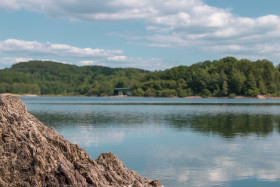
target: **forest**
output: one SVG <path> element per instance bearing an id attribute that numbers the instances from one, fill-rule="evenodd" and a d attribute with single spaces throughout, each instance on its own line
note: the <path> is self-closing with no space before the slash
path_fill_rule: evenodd
<path id="1" fill-rule="evenodd" d="M 114 88 L 131 88 L 133 96 L 162 97 L 185 97 L 190 96 L 217 97 L 252 96 L 261 95 L 280 96 L 280 66 L 274 66 L 272 62 L 265 60 L 252 61 L 245 59 L 238 60 L 233 57 L 227 57 L 219 60 L 199 62 L 190 66 L 180 66 L 161 71 L 156 71 L 152 72 L 134 68 L 114 68 L 98 66 L 79 66 L 48 61 L 32 61 L 15 64 L 10 68 L 0 70 L 0 93 L 33 94 L 42 95 L 83 96 L 110 96 L 114 95 Z"/>

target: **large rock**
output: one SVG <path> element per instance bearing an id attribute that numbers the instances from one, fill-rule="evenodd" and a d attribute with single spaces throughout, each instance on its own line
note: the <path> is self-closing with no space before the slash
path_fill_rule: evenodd
<path id="1" fill-rule="evenodd" d="M 156 179 L 154 181 L 141 177 L 134 171 L 127 169 L 123 163 L 112 153 L 105 153 L 100 155 L 96 160 L 92 160 L 87 152 L 82 149 L 79 145 L 73 144 L 66 140 L 51 127 L 47 127 L 32 115 L 28 113 L 27 109 L 23 103 L 18 97 L 12 96 L 4 96 L 0 95 L 0 186 L 78 186 L 162 186 Z"/>

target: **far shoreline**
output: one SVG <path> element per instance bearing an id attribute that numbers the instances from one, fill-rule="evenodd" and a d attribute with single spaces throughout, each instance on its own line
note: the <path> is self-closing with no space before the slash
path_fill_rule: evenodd
<path id="1" fill-rule="evenodd" d="M 274 97 L 267 95 L 258 95 L 254 97 L 252 96 L 243 96 L 225 97 L 207 97 L 197 96 L 179 97 L 176 96 L 172 97 L 157 97 L 139 96 L 130 96 L 124 95 L 118 96 L 120 95 L 114 96 L 93 96 L 75 95 L 45 95 L 27 94 L 23 94 L 5 93 L 1 93 L 0 95 L 10 95 L 17 96 L 22 97 L 20 96 L 27 97 L 103 97 L 122 98 L 130 97 L 141 98 L 175 98 L 194 99 L 254 99 L 273 100 L 279 100 L 280 98 L 280 97 Z"/>

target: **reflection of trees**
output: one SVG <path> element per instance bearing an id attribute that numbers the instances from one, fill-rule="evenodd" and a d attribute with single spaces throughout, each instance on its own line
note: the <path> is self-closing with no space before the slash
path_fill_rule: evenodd
<path id="1" fill-rule="evenodd" d="M 45 124 L 60 128 L 60 127 L 81 125 L 86 126 L 115 126 L 115 125 L 122 126 L 131 127 L 137 124 L 145 125 L 153 123 L 156 124 L 166 125 L 166 123 L 171 124 L 171 128 L 187 128 L 198 132 L 202 132 L 208 134 L 217 134 L 225 138 L 233 138 L 237 136 L 247 136 L 249 135 L 266 136 L 273 132 L 274 130 L 280 132 L 280 116 L 265 114 L 255 114 L 255 115 L 247 113 L 243 114 L 233 113 L 223 113 L 215 114 L 207 113 L 199 115 L 177 114 L 173 113 L 169 114 L 152 114 L 148 115 L 145 113 L 135 113 L 129 114 L 121 112 L 103 113 L 70 113 L 72 114 L 61 113 L 35 112 L 34 115 Z"/>
<path id="2" fill-rule="evenodd" d="M 206 133 L 211 133 L 218 134 L 226 138 L 232 138 L 236 136 L 245 136 L 253 134 L 260 136 L 265 136 L 273 132 L 274 128 L 273 122 L 277 123 L 280 129 L 280 119 L 275 116 L 271 115 L 263 115 L 257 114 L 259 115 L 245 114 L 219 114 L 215 115 L 207 114 L 202 115 L 194 115 L 190 116 L 176 115 L 169 116 L 167 120 L 169 120 L 173 126 L 174 125 L 179 128 L 189 128 L 196 131 Z"/>
<path id="3" fill-rule="evenodd" d="M 109 113 L 105 114 L 101 113 L 62 113 L 64 112 L 59 113 L 37 112 L 33 112 L 32 114 L 46 125 L 53 126 L 53 127 L 74 126 L 80 125 L 87 126 L 92 126 L 90 125 L 97 126 L 108 126 L 117 124 L 122 125 L 128 125 L 130 126 L 135 124 L 139 124 L 143 123 L 143 119 L 142 116 L 138 115 L 129 115 L 125 113 L 122 112 L 118 113 Z"/>
<path id="4" fill-rule="evenodd" d="M 275 123 L 278 133 L 280 133 L 280 116 L 277 116 L 276 120 L 275 118 Z"/>

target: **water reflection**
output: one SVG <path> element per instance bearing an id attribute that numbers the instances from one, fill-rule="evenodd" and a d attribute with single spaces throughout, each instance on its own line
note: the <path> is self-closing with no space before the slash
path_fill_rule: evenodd
<path id="1" fill-rule="evenodd" d="M 52 126 L 67 139 L 80 145 L 88 151 L 92 158 L 96 158 L 101 152 L 112 151 L 123 161 L 128 168 L 135 170 L 145 177 L 160 179 L 165 186 L 269 186 L 280 186 L 280 138 L 279 134 L 280 124 L 280 105 L 217 104 L 213 105 L 190 104 L 186 105 L 155 105 L 151 104 L 147 105 L 121 105 L 108 105 L 76 104 L 85 103 L 90 99 L 76 98 L 74 105 L 67 97 L 68 104 L 55 104 L 56 99 L 52 98 L 50 104 L 39 104 L 29 98 L 28 110 L 46 124 Z"/>
<path id="2" fill-rule="evenodd" d="M 81 126 L 106 127 L 111 126 L 115 127 L 116 124 L 123 127 L 129 127 L 149 124 L 154 123 L 164 127 L 177 128 L 181 130 L 190 130 L 201 133 L 218 135 L 224 138 L 233 138 L 237 136 L 246 136 L 253 135 L 265 137 L 275 131 L 280 132 L 280 116 L 265 114 L 254 114 L 254 115 L 247 113 L 220 113 L 216 114 L 208 113 L 195 114 L 183 113 L 175 113 L 171 111 L 163 114 L 153 113 L 143 113 L 139 112 L 131 113 L 124 113 L 120 111 L 118 112 L 108 113 L 93 112 L 95 113 L 68 113 L 32 112 L 37 118 L 45 123 L 45 124 L 50 125 L 59 129 L 71 126 Z"/>
<path id="3" fill-rule="evenodd" d="M 166 120 L 168 121 L 177 128 L 188 128 L 198 132 L 202 132 L 208 134 L 217 134 L 225 138 L 233 138 L 236 136 L 247 136 L 249 135 L 266 136 L 272 133 L 275 127 L 279 127 L 279 123 L 280 119 L 278 116 L 269 115 L 265 115 L 257 114 L 259 115 L 243 114 L 233 114 L 235 113 L 217 114 L 213 115 L 209 113 L 208 114 L 198 115 L 193 116 L 173 114 L 167 116 Z"/>
<path id="4" fill-rule="evenodd" d="M 157 151 L 150 160 L 151 164 L 157 159 L 162 159 L 166 162 L 165 167 L 156 168 L 166 182 L 166 186 L 172 186 L 178 184 L 174 186 L 191 186 L 231 186 L 234 182 L 249 179 L 244 186 L 255 186 L 253 185 L 257 181 L 262 181 L 263 186 L 268 186 L 268 184 L 273 184 L 276 186 L 280 184 L 279 180 L 280 178 L 280 169 L 279 156 L 271 152 L 270 151 L 280 147 L 279 142 L 273 145 L 274 148 L 270 147 L 268 141 L 264 143 L 260 142 L 256 142 L 252 140 L 242 142 L 234 142 L 225 144 L 208 139 L 209 143 L 208 145 L 199 144 L 197 149 L 193 148 L 191 149 L 187 147 L 180 149 L 173 148 L 166 150 Z M 148 175 L 153 175 L 153 169 L 149 167 L 146 171 L 148 171 Z M 171 153 L 169 152 L 173 152 L 172 158 L 168 157 Z M 161 156 L 163 153 L 165 157 Z M 278 141 L 280 139 L 274 139 Z"/>

